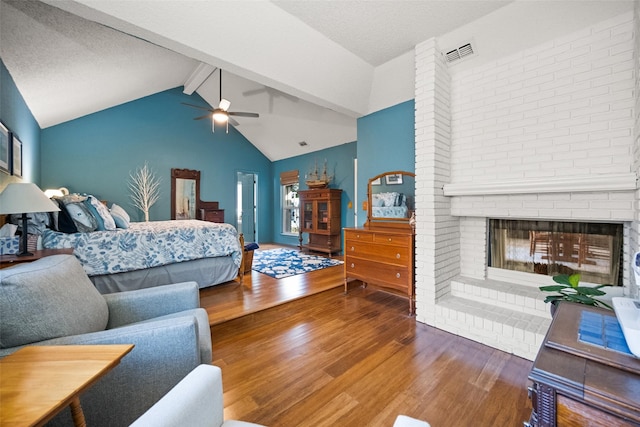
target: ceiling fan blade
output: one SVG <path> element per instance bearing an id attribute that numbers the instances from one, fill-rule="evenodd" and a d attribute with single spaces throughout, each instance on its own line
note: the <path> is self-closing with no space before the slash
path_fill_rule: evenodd
<path id="1" fill-rule="evenodd" d="M 231 117 L 229 117 L 228 120 L 229 124 L 230 124 L 234 126 L 239 126 L 240 124 L 240 123 L 236 121 L 236 120 Z"/>
<path id="2" fill-rule="evenodd" d="M 258 118 L 260 114 L 256 113 L 244 112 L 228 112 L 229 116 L 230 115 L 241 117 L 245 117 Z"/>
<path id="3" fill-rule="evenodd" d="M 222 98 L 218 106 L 218 108 L 223 110 L 227 112 L 231 104 L 231 102 L 226 99 Z"/>
<path id="4" fill-rule="evenodd" d="M 267 92 L 266 86 L 261 88 L 259 88 L 246 91 L 241 94 L 244 96 L 252 96 L 263 92 Z"/>
<path id="5" fill-rule="evenodd" d="M 207 118 L 210 118 L 211 116 L 210 112 L 209 114 L 208 114 L 194 118 L 193 120 L 199 120 Z"/>
<path id="6" fill-rule="evenodd" d="M 213 110 L 209 108 L 201 106 L 190 104 L 182 102 L 181 104 L 186 105 L 191 107 L 200 109 L 213 112 Z"/>

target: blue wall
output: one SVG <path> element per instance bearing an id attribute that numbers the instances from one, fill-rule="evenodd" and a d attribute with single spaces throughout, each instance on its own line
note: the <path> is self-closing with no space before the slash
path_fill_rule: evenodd
<path id="1" fill-rule="evenodd" d="M 341 202 L 341 227 L 354 227 L 353 208 L 349 208 L 349 203 L 353 198 L 354 171 L 353 162 L 356 156 L 357 142 L 353 142 L 323 150 L 274 162 L 273 175 L 273 199 L 276 210 L 273 216 L 273 242 L 290 245 L 298 245 L 300 238 L 282 234 L 282 211 L 280 207 L 280 172 L 292 170 L 298 170 L 300 175 L 300 189 L 304 190 L 308 188 L 305 183 L 305 175 L 313 171 L 317 163 L 318 168 L 321 173 L 326 159 L 327 167 L 327 173 L 334 177 L 329 187 L 343 190 Z M 303 236 L 306 242 L 307 235 Z"/>
<path id="2" fill-rule="evenodd" d="M 201 199 L 205 201 L 219 201 L 221 209 L 225 209 L 225 222 L 235 225 L 236 175 L 237 170 L 253 172 L 259 176 L 258 199 L 262 201 L 257 221 L 262 241 L 270 241 L 272 234 L 272 163 L 230 125 L 228 135 L 223 128 L 217 128 L 215 133 L 211 133 L 211 120 L 193 121 L 194 117 L 201 115 L 199 111 L 180 104 L 184 102 L 202 105 L 207 105 L 198 95 L 188 96 L 182 93 L 181 88 L 175 88 L 42 130 L 41 136 L 42 158 L 41 183 L 45 187 L 67 187 L 71 192 L 90 193 L 100 198 L 123 206 L 134 220 L 143 220 L 142 214 L 131 205 L 128 184 L 130 174 L 146 162 L 161 180 L 161 198 L 150 210 L 150 220 L 165 220 L 170 218 L 170 169 L 176 168 L 201 170 Z"/>
<path id="3" fill-rule="evenodd" d="M 366 212 L 362 210 L 362 203 L 367 197 L 367 185 L 369 179 L 383 172 L 398 170 L 415 172 L 415 104 L 413 99 L 371 114 L 358 119 L 357 126 L 358 143 L 357 147 L 358 169 L 358 225 L 362 225 L 366 220 Z"/>
<path id="4" fill-rule="evenodd" d="M 23 163 L 22 180 L 26 182 L 40 183 L 40 128 L 26 104 L 22 96 L 19 92 L 11 76 L 2 61 L 0 59 L 0 120 L 8 129 L 16 134 L 23 145 Z M 0 190 L 2 190 L 7 183 L 19 180 L 10 176 L 3 172 L 0 172 Z"/>

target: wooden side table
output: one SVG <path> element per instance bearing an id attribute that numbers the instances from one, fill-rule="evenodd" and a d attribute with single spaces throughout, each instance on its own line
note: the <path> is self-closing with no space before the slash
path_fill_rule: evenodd
<path id="1" fill-rule="evenodd" d="M 551 325 L 531 370 L 529 377 L 533 384 L 529 390 L 533 408 L 531 419 L 524 426 L 541 427 L 594 426 L 599 427 L 640 426 L 640 407 L 637 400 L 640 395 L 640 360 L 630 355 L 583 343 L 578 340 L 578 330 L 581 316 L 584 311 L 606 316 L 616 316 L 612 311 L 579 304 L 562 302 L 558 307 Z"/>
<path id="2" fill-rule="evenodd" d="M 0 269 L 5 268 L 21 263 L 27 262 L 31 262 L 44 257 L 53 255 L 66 254 L 72 254 L 74 249 L 72 247 L 67 249 L 45 249 L 32 251 L 33 255 L 24 256 L 10 255 L 0 255 Z"/>
<path id="3" fill-rule="evenodd" d="M 79 396 L 119 363 L 122 358 L 133 349 L 134 344 L 122 345 L 80 345 L 58 346 L 35 346 L 25 347 L 0 360 L 0 426 L 41 426 L 50 420 L 63 408 L 70 406 L 75 426 L 86 426 L 80 402 Z"/>

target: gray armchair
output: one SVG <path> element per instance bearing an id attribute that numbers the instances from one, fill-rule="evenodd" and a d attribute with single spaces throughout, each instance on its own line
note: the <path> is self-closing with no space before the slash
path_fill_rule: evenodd
<path id="1" fill-rule="evenodd" d="M 199 291 L 195 281 L 106 295 L 102 295 L 96 290 L 76 258 L 71 255 L 56 255 L 0 271 L 0 358 L 26 345 L 115 344 L 129 343 L 136 345 L 119 365 L 80 397 L 88 426 L 127 426 L 141 415 L 198 365 L 212 362 L 210 329 L 206 311 L 199 307 Z M 68 408 L 51 421 L 50 425 L 73 425 Z"/>

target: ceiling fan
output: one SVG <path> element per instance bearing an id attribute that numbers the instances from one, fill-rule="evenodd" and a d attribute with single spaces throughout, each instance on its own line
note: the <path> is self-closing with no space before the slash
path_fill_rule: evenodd
<path id="1" fill-rule="evenodd" d="M 220 101 L 219 102 L 218 107 L 213 109 L 201 106 L 185 103 L 181 103 L 191 107 L 209 111 L 205 115 L 194 118 L 194 120 L 199 120 L 210 117 L 212 118 L 212 131 L 214 131 L 214 123 L 225 124 L 227 133 L 228 133 L 228 126 L 230 122 L 234 126 L 238 126 L 240 123 L 235 120 L 232 116 L 242 117 L 259 118 L 259 113 L 241 112 L 236 112 L 228 111 L 231 104 L 230 101 L 222 97 L 222 69 L 220 69 L 219 84 Z"/>

